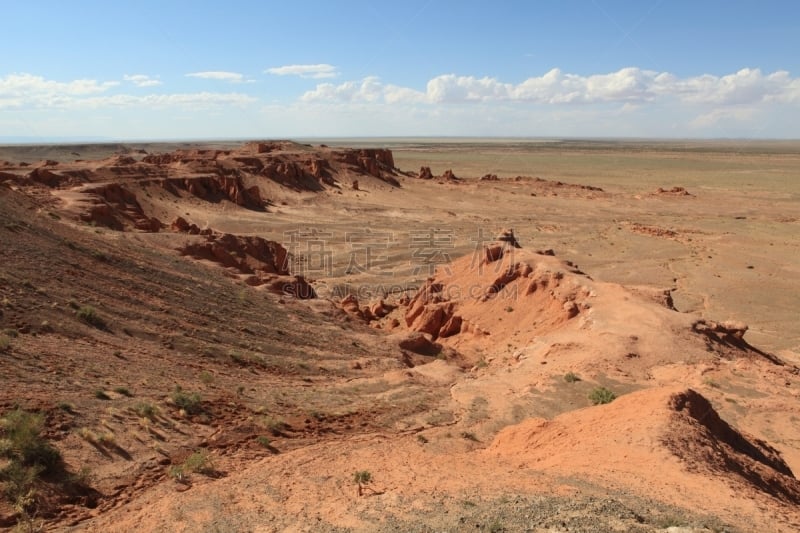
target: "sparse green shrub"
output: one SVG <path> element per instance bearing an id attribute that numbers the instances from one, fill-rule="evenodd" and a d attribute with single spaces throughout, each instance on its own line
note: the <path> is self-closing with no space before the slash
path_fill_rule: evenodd
<path id="1" fill-rule="evenodd" d="M 208 452 L 200 450 L 193 453 L 184 461 L 183 465 L 185 469 L 191 472 L 207 475 L 213 475 L 215 472 L 212 462 L 209 456 Z"/>
<path id="2" fill-rule="evenodd" d="M 86 427 L 81 427 L 76 432 L 79 437 L 86 441 L 90 443 L 97 444 L 99 440 L 99 436 L 95 432 L 90 429 Z"/>
<path id="3" fill-rule="evenodd" d="M 87 306 L 82 306 L 77 310 L 76 315 L 81 321 L 98 329 L 104 329 L 106 325 L 104 320 L 99 315 L 95 309 L 91 306 L 85 305 Z"/>
<path id="4" fill-rule="evenodd" d="M 476 442 L 479 442 L 479 440 L 475 434 L 471 432 L 462 432 L 461 435 L 462 438 Z"/>
<path id="5" fill-rule="evenodd" d="M 610 390 L 606 388 L 601 386 L 593 389 L 589 395 L 589 399 L 595 405 L 607 404 L 611 402 L 616 399 L 617 395 Z"/>
<path id="6" fill-rule="evenodd" d="M 158 413 L 158 407 L 148 402 L 140 402 L 133 406 L 133 409 L 138 415 L 152 420 Z"/>
<path id="7" fill-rule="evenodd" d="M 572 372 L 567 372 L 564 376 L 564 381 L 568 383 L 572 383 L 580 381 L 581 379 L 576 373 Z"/>
<path id="8" fill-rule="evenodd" d="M 111 431 L 107 431 L 97 435 L 97 443 L 101 445 L 107 445 L 115 443 L 115 435 Z"/>
<path id="9" fill-rule="evenodd" d="M 183 391 L 180 386 L 177 385 L 171 396 L 173 403 L 188 414 L 197 414 L 202 412 L 201 397 L 199 393 L 193 392 L 191 393 Z"/>
<path id="10" fill-rule="evenodd" d="M 353 480 L 357 484 L 358 490 L 358 494 L 360 497 L 363 493 L 363 487 L 368 484 L 372 481 L 372 475 L 368 470 L 363 470 L 354 472 Z"/>
<path id="11" fill-rule="evenodd" d="M 266 417 L 264 422 L 267 428 L 273 435 L 278 436 L 282 435 L 283 430 L 287 429 L 288 425 L 282 419 L 270 417 Z"/>
<path id="12" fill-rule="evenodd" d="M 119 386 L 114 388 L 114 392 L 115 392 L 124 396 L 128 397 L 132 397 L 133 393 L 126 387 L 122 386 Z"/>
<path id="13" fill-rule="evenodd" d="M 181 483 L 185 483 L 188 481 L 187 476 L 184 469 L 182 465 L 172 465 L 168 471 L 168 475 L 176 481 Z"/>
<path id="14" fill-rule="evenodd" d="M 421 434 L 418 434 L 417 437 L 417 441 L 422 444 L 425 444 L 429 442 L 428 438 Z"/>
<path id="15" fill-rule="evenodd" d="M 271 440 L 266 436 L 261 436 L 257 437 L 256 441 L 262 446 L 265 448 L 270 448 L 271 446 Z"/>
<path id="16" fill-rule="evenodd" d="M 490 523 L 489 529 L 490 533 L 501 533 L 507 531 L 505 527 L 500 522 L 496 521 L 491 524 Z"/>
<path id="17" fill-rule="evenodd" d="M 202 382 L 207 385 L 212 383 L 214 381 L 214 377 L 210 372 L 206 371 L 202 371 L 199 376 L 201 381 Z"/>
<path id="18" fill-rule="evenodd" d="M 20 524 L 27 516 L 30 509 L 35 506 L 37 498 L 35 486 L 40 474 L 54 471 L 61 463 L 61 453 L 41 436 L 44 426 L 44 417 L 39 414 L 16 409 L 0 419 L 0 428 L 2 435 L 0 442 L 0 463 L 5 463 L 0 470 L 0 486 L 3 490 L 3 494 L 14 506 L 20 516 Z"/>
<path id="19" fill-rule="evenodd" d="M 234 351 L 232 351 L 228 354 L 232 361 L 238 364 L 243 365 L 247 364 L 247 359 L 243 355 L 238 352 Z"/>
<path id="20" fill-rule="evenodd" d="M 9 350 L 11 346 L 11 339 L 7 336 L 3 334 L 0 334 L 0 352 L 5 352 Z"/>
<path id="21" fill-rule="evenodd" d="M 0 420 L 3 436 L 0 448 L 4 457 L 27 466 L 40 466 L 45 471 L 52 470 L 60 461 L 61 457 L 60 452 L 41 436 L 44 426 L 44 418 L 42 414 L 29 412 L 17 409 L 7 414 Z"/>
<path id="22" fill-rule="evenodd" d="M 102 400 L 109 400 L 111 399 L 106 392 L 100 389 L 99 389 L 94 392 L 95 399 L 96 398 Z"/>

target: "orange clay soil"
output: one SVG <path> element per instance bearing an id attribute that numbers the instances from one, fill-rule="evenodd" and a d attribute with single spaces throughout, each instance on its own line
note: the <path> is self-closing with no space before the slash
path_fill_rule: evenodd
<path id="1" fill-rule="evenodd" d="M 684 308 L 699 293 L 698 276 L 684 264 L 668 279 L 655 264 L 688 253 L 697 258 L 726 235 L 700 220 L 696 203 L 717 201 L 714 192 L 650 186 L 638 193 L 535 177 L 475 174 L 400 171 L 390 150 L 330 148 L 281 141 L 185 148 L 154 154 L 155 145 L 79 148 L 102 159 L 70 161 L 71 147 L 47 149 L 49 161 L 0 163 L 0 413 L 20 408 L 44 414 L 43 436 L 62 453 L 58 468 L 29 482 L 26 502 L 0 501 L 0 526 L 72 531 L 289 531 L 400 530 L 658 531 L 673 525 L 696 531 L 796 531 L 800 526 L 800 425 L 800 380 L 792 331 L 769 346 L 756 346 L 749 333 L 787 319 L 781 315 L 750 326 L 709 299 L 702 311 Z M 624 263 L 610 281 L 574 259 L 611 273 L 607 240 L 591 243 L 562 229 L 572 215 L 579 230 L 613 231 L 619 248 L 644 252 Z M 691 232 L 643 214 L 662 209 L 699 225 Z M 353 238 L 372 231 L 373 265 Z M 0 459 L 4 494 L 11 494 L 10 459 Z M 581 255 L 561 251 L 586 241 Z M 793 218 L 798 206 L 786 203 L 785 220 Z M 592 405 L 603 391 L 611 403 Z M 423 233 L 438 241 L 420 245 Z"/>

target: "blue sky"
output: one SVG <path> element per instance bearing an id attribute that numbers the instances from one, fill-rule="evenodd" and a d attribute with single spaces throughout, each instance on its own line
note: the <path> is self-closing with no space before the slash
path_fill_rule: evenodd
<path id="1" fill-rule="evenodd" d="M 291 2 L 77 1 L 28 1 L 2 4 L 4 27 L 0 35 L 0 138 L 95 137 L 129 139 L 373 136 L 546 136 L 799 138 L 800 116 L 800 1 L 570 0 L 480 1 L 409 0 L 401 3 L 356 0 Z"/>

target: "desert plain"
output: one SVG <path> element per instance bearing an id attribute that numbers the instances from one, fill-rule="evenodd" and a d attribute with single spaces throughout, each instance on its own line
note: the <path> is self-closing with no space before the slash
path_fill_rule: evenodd
<path id="1" fill-rule="evenodd" d="M 789 141 L 691 141 L 467 139 L 388 139 L 387 139 L 0 146 L 0 469 L 3 486 L 0 527 L 55 531 L 794 531 L 800 529 L 800 320 L 800 143 Z M 22 450 L 18 420 L 34 420 L 31 439 L 58 452 L 45 463 Z"/>

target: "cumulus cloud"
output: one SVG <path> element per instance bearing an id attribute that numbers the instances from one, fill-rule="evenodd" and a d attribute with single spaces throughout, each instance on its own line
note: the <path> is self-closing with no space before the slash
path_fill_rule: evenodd
<path id="1" fill-rule="evenodd" d="M 306 78 L 311 78 L 318 79 L 335 77 L 338 73 L 335 66 L 328 64 L 298 64 L 294 65 L 288 65 L 277 67 L 268 68 L 265 73 L 281 76 L 291 75 Z"/>
<path id="2" fill-rule="evenodd" d="M 187 77 L 206 79 L 238 83 L 245 81 L 244 76 L 239 73 L 224 71 L 204 71 L 200 72 L 195 72 L 186 74 Z"/>
<path id="3" fill-rule="evenodd" d="M 138 87 L 151 87 L 160 85 L 163 83 L 159 80 L 151 77 L 147 75 L 141 74 L 127 75 L 127 74 L 123 76 L 123 80 L 131 82 Z"/>
<path id="4" fill-rule="evenodd" d="M 347 81 L 340 84 L 323 83 L 302 95 L 302 101 L 364 102 L 451 104 L 474 102 L 523 102 L 560 105 L 574 104 L 618 103 L 631 105 L 670 100 L 699 104 L 742 105 L 773 101 L 796 101 L 800 99 L 800 80 L 793 78 L 784 70 L 765 75 L 758 69 L 743 69 L 733 74 L 723 76 L 705 75 L 684 78 L 668 73 L 629 67 L 615 72 L 585 76 L 565 73 L 558 69 L 553 69 L 541 76 L 529 78 L 517 84 L 503 82 L 491 77 L 458 76 L 452 73 L 436 76 L 428 81 L 424 91 L 382 83 L 377 77 L 367 77 L 360 81 Z"/>
<path id="5" fill-rule="evenodd" d="M 79 96 L 102 93 L 120 84 L 116 81 L 98 82 L 97 80 L 85 79 L 80 79 L 67 82 L 61 82 L 47 79 L 43 77 L 25 73 L 15 74 L 0 78 L 0 98 L 15 96 L 27 97 L 32 95 L 53 94 Z"/>

